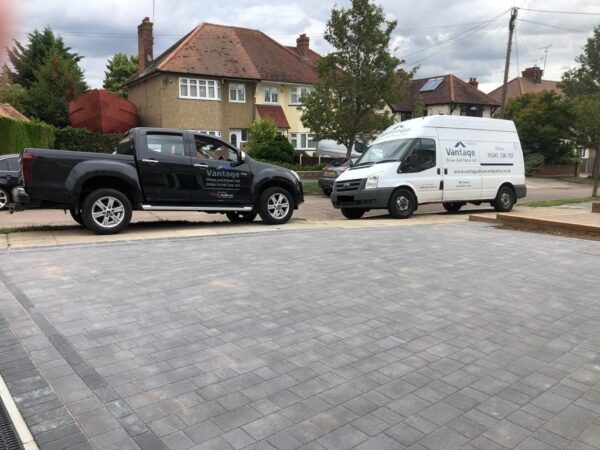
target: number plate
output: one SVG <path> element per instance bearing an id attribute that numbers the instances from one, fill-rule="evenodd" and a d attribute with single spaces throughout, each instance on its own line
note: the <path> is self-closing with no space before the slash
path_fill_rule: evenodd
<path id="1" fill-rule="evenodd" d="M 324 171 L 323 174 L 324 176 L 329 177 L 336 177 L 337 175 L 335 171 Z"/>

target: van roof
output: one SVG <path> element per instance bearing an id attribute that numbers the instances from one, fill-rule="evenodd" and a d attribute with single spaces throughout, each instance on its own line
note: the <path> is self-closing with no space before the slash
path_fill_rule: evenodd
<path id="1" fill-rule="evenodd" d="M 385 134 L 404 129 L 414 129 L 427 127 L 469 129 L 494 131 L 515 132 L 516 130 L 514 123 L 509 120 L 485 118 L 460 116 L 438 115 L 433 115 L 400 122 L 391 126 L 381 134 Z"/>

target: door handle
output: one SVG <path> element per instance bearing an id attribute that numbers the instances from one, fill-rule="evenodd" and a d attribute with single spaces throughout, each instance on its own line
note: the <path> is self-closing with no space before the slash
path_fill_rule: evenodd
<path id="1" fill-rule="evenodd" d="M 208 168 L 208 165 L 200 163 L 194 163 L 193 165 L 194 167 L 203 168 Z"/>
<path id="2" fill-rule="evenodd" d="M 157 164 L 159 161 L 155 159 L 151 158 L 153 159 L 142 159 L 142 162 L 152 164 Z"/>
<path id="3" fill-rule="evenodd" d="M 444 168 L 444 174 L 447 175 L 448 175 L 448 169 L 446 168 Z"/>
<path id="4" fill-rule="evenodd" d="M 441 169 L 439 168 L 437 168 L 437 174 L 440 175 L 441 173 Z"/>

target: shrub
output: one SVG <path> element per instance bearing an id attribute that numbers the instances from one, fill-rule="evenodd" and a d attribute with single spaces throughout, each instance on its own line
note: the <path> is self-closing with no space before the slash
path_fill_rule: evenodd
<path id="1" fill-rule="evenodd" d="M 532 153 L 524 155 L 525 169 L 526 174 L 529 175 L 543 168 L 545 160 L 543 155 L 539 153 Z"/>
<path id="2" fill-rule="evenodd" d="M 0 118 L 0 154 L 19 153 L 25 148 L 30 147 L 53 148 L 55 137 L 53 127 L 42 122 L 36 121 L 25 122 L 7 118 Z"/>
<path id="3" fill-rule="evenodd" d="M 83 151 L 103 153 L 112 153 L 122 137 L 120 134 L 108 133 L 106 134 L 95 132 L 82 128 L 65 127 L 56 130 L 56 139 L 54 148 L 64 150 Z"/>
<path id="4" fill-rule="evenodd" d="M 280 135 L 276 135 L 272 142 L 266 142 L 258 143 L 254 145 L 251 153 L 253 157 L 259 159 L 279 162 L 292 163 L 294 162 L 294 149 L 292 145 L 285 136 Z"/>

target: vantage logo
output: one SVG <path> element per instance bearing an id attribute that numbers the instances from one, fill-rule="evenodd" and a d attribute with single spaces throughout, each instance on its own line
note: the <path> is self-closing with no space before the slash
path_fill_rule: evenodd
<path id="1" fill-rule="evenodd" d="M 455 156 L 473 158 L 475 157 L 475 150 L 467 150 L 465 145 L 462 141 L 458 141 L 453 148 L 447 148 L 445 149 L 448 156 Z"/>
<path id="2" fill-rule="evenodd" d="M 466 148 L 466 146 L 463 142 L 459 141 L 455 144 L 454 148 L 455 147 L 456 148 L 463 147 L 461 148 Z"/>

